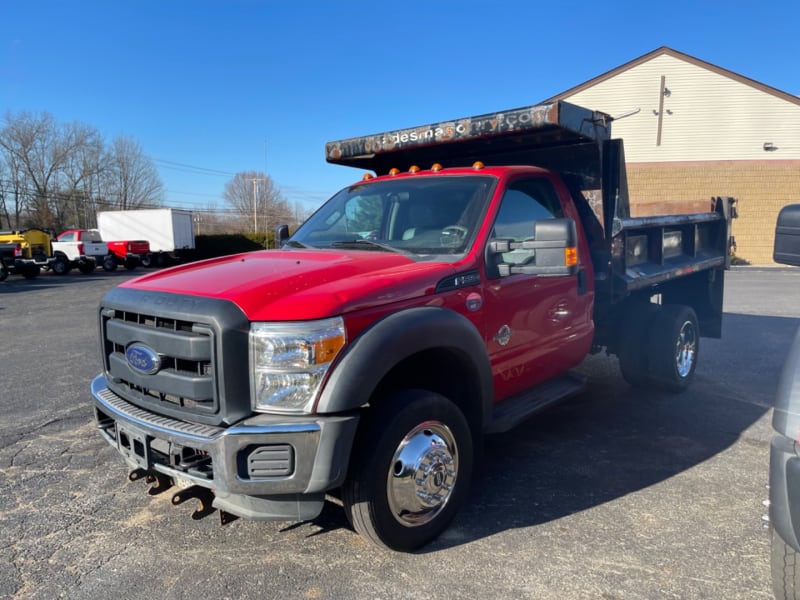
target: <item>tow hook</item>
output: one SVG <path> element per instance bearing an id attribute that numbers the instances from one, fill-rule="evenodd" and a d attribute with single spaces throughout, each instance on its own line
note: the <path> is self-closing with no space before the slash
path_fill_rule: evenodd
<path id="1" fill-rule="evenodd" d="M 141 468 L 137 468 L 129 473 L 128 478 L 131 482 L 143 479 L 149 485 L 148 494 L 155 495 L 162 493 L 172 486 L 172 482 L 170 478 L 160 473 L 153 471 L 149 471 Z"/>
<path id="2" fill-rule="evenodd" d="M 181 504 L 192 498 L 196 498 L 199 502 L 199 508 L 194 511 L 191 516 L 193 520 L 198 520 L 212 513 L 214 509 L 212 505 L 214 496 L 212 491 L 201 486 L 191 486 L 181 490 L 173 495 L 172 500 L 172 504 L 176 506 Z"/>
<path id="3" fill-rule="evenodd" d="M 211 514 L 216 510 L 213 506 L 214 494 L 212 490 L 201 486 L 194 485 L 176 492 L 172 497 L 171 502 L 175 507 L 191 499 L 199 500 L 199 507 L 191 514 L 192 520 L 199 520 Z M 144 479 L 149 486 L 148 495 L 157 495 L 172 487 L 173 483 L 171 478 L 161 473 L 140 468 L 136 468 L 128 474 L 128 479 L 132 482 Z M 237 516 L 219 509 L 221 525 L 226 525 L 237 519 Z"/>
<path id="4" fill-rule="evenodd" d="M 172 504 L 176 506 L 181 504 L 191 499 L 197 499 L 199 502 L 199 507 L 193 512 L 191 516 L 193 520 L 199 520 L 211 514 L 215 509 L 213 506 L 214 495 L 212 491 L 201 486 L 190 486 L 174 494 L 172 498 Z M 237 519 L 238 517 L 220 509 L 219 513 L 221 525 L 225 525 Z"/>

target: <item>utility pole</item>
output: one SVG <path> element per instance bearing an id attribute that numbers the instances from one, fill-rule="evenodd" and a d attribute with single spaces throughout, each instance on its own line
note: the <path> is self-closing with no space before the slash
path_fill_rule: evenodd
<path id="1" fill-rule="evenodd" d="M 266 180 L 263 178 L 252 178 L 251 180 L 253 183 L 253 208 L 254 230 L 254 234 L 258 233 L 257 232 L 257 182 Z"/>

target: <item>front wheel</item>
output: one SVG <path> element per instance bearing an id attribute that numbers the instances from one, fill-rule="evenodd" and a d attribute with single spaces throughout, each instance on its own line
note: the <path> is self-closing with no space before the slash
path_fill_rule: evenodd
<path id="1" fill-rule="evenodd" d="M 450 400 L 436 393 L 420 390 L 409 390 L 394 394 L 379 405 L 373 414 L 368 416 L 354 450 L 349 474 L 342 491 L 345 508 L 356 531 L 377 545 L 400 551 L 411 551 L 433 540 L 448 526 L 464 499 L 470 482 L 473 458 L 473 440 L 464 414 Z"/>
<path id="2" fill-rule="evenodd" d="M 654 383 L 665 390 L 673 392 L 681 392 L 686 389 L 693 379 L 698 359 L 700 334 L 696 315 L 691 307 L 680 305 L 663 305 L 653 321 L 648 356 L 651 375 Z"/>

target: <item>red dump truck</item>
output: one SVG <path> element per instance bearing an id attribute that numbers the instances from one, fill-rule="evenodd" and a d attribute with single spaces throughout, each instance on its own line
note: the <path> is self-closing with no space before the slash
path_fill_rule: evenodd
<path id="1" fill-rule="evenodd" d="M 632 384 L 680 392 L 691 382 L 698 362 L 701 336 L 720 337 L 725 271 L 729 266 L 734 200 L 724 197 L 710 198 L 707 213 L 630 218 L 622 140 L 610 139 L 610 117 L 563 101 L 334 142 L 326 145 L 327 161 L 371 171 L 362 180 L 337 193 L 289 238 L 286 226 L 277 229 L 282 249 L 231 256 L 182 266 L 129 281 L 107 293 L 98 307 L 104 371 L 90 384 L 98 430 L 131 468 L 130 478 L 150 481 L 153 493 L 174 487 L 173 504 L 199 498 L 198 517 L 218 509 L 224 523 L 235 517 L 268 520 L 306 520 L 320 514 L 327 493 L 337 493 L 355 530 L 379 546 L 406 551 L 424 545 L 445 529 L 464 500 L 483 436 L 510 428 L 557 401 L 579 392 L 587 382 L 572 371 L 589 353 L 605 350 L 618 356 L 623 376 Z"/>

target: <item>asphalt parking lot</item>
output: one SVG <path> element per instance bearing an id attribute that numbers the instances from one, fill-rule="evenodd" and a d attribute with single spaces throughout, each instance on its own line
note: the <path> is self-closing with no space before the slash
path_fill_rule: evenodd
<path id="1" fill-rule="evenodd" d="M 414 554 L 389 553 L 370 546 L 351 531 L 341 509 L 331 501 L 318 519 L 303 523 L 262 523 L 239 520 L 223 527 L 214 516 L 193 522 L 190 505 L 172 507 L 168 494 L 148 497 L 144 483 L 129 483 L 124 464 L 92 428 L 88 385 L 100 366 L 95 308 L 105 291 L 132 276 L 128 272 L 40 276 L 31 282 L 13 276 L 0 285 L 0 432 L 0 597 L 23 598 L 559 598 L 643 599 L 660 598 L 771 598 L 768 535 L 760 523 L 766 491 L 771 407 L 782 362 L 800 320 L 800 270 L 745 268 L 727 273 L 723 340 L 702 340 L 700 362 L 693 388 L 681 395 L 635 391 L 622 381 L 614 358 L 596 354 L 580 367 L 589 377 L 589 390 L 510 432 L 487 440 L 484 464 L 473 482 L 469 502 L 443 537 Z"/>

